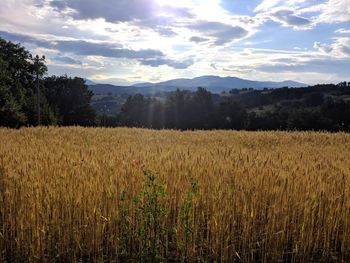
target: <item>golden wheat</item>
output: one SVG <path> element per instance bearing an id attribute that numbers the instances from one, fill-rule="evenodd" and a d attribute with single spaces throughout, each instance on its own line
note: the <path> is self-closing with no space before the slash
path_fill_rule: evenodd
<path id="1" fill-rule="evenodd" d="M 204 132 L 154 131 L 140 129 L 27 128 L 18 130 L 0 129 L 0 261 L 9 262 L 147 262 L 152 261 L 193 262 L 307 262 L 315 261 L 344 262 L 350 259 L 350 134 L 340 133 L 336 134 L 307 132 L 243 132 L 221 131 Z M 154 171 L 156 188 L 151 189 L 144 174 L 147 169 Z M 151 198 L 147 190 L 158 189 Z"/>

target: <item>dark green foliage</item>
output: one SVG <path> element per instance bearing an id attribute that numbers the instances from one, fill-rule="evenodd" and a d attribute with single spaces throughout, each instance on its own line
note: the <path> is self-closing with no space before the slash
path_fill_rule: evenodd
<path id="1" fill-rule="evenodd" d="M 95 118 L 95 113 L 90 104 L 91 99 L 93 95 L 92 91 L 88 90 L 84 80 L 81 78 L 70 78 L 66 76 L 53 76 L 45 79 L 45 94 L 49 104 L 60 118 L 59 123 L 62 125 L 73 125 L 90 126 L 94 124 Z"/>
<path id="2" fill-rule="evenodd" d="M 247 129 L 252 131 L 259 130 L 282 130 L 286 129 L 286 123 L 288 116 L 289 115 L 284 112 L 275 110 L 277 111 L 267 111 L 261 114 L 258 114 L 254 112 L 251 112 L 248 116 Z"/>
<path id="3" fill-rule="evenodd" d="M 146 124 L 147 120 L 146 119 L 147 110 L 149 102 L 144 96 L 140 94 L 135 94 L 137 95 L 130 96 L 126 101 L 121 110 L 121 122 L 125 125 L 130 126 L 141 127 L 141 126 Z"/>
<path id="4" fill-rule="evenodd" d="M 30 122 L 30 114 L 25 110 L 32 108 L 34 81 L 34 69 L 28 61 L 29 57 L 29 53 L 22 47 L 6 41 L 0 38 L 0 124 L 11 127 L 16 127 Z"/>
<path id="5" fill-rule="evenodd" d="M 346 101 L 350 88 L 343 83 L 342 85 L 318 85 L 306 88 L 284 88 L 273 90 L 254 91 L 245 89 L 220 96 L 211 93 L 202 88 L 198 88 L 196 92 L 178 90 L 168 95 L 165 101 L 139 95 L 131 96 L 124 105 L 120 115 L 121 125 L 152 128 L 191 129 L 203 129 L 266 130 L 316 130 L 339 131 L 350 131 L 350 102 Z"/>
<path id="6" fill-rule="evenodd" d="M 6 41 L 0 38 L 0 126 L 18 127 L 24 125 L 37 125 L 37 96 L 35 87 L 36 83 L 36 71 L 38 68 L 38 75 L 40 79 L 47 73 L 47 67 L 41 62 L 34 65 L 31 59 L 31 54 L 21 46 Z M 56 124 L 56 117 L 47 103 L 43 90 L 43 81 L 38 82 L 40 86 L 39 90 L 41 99 L 40 104 L 42 111 L 42 120 L 44 125 Z"/>
<path id="7" fill-rule="evenodd" d="M 332 129 L 335 130 L 350 131 L 350 104 L 349 102 L 341 101 L 334 101 L 330 100 L 325 103 L 321 106 L 321 109 L 320 114 L 330 122 L 332 123 Z"/>
<path id="8" fill-rule="evenodd" d="M 90 101 L 93 94 L 87 88 L 83 79 L 77 78 L 72 79 L 65 76 L 61 77 L 50 77 L 42 80 L 48 69 L 43 62 L 34 64 L 30 53 L 24 48 L 18 44 L 8 42 L 0 38 L 0 126 L 14 127 L 38 125 L 38 119 L 36 81 L 36 74 L 38 69 L 39 83 L 40 104 L 41 112 L 41 124 L 46 125 L 93 125 L 95 120 L 95 113 L 90 105 Z"/>
<path id="9" fill-rule="evenodd" d="M 324 101 L 324 95 L 322 93 L 318 92 L 312 92 L 314 93 L 310 93 L 305 96 L 304 97 L 303 102 L 306 107 L 315 107 L 321 105 Z"/>
<path id="10" fill-rule="evenodd" d="M 238 102 L 237 102 L 230 100 L 231 101 L 226 101 L 221 103 L 218 107 L 217 113 L 216 124 L 215 126 L 221 129 L 235 129 L 237 130 L 244 129 L 246 124 L 247 118 L 247 112 L 245 108 Z"/>
<path id="11" fill-rule="evenodd" d="M 167 210 L 163 200 L 166 196 L 165 187 L 161 184 L 157 183 L 157 178 L 154 171 L 148 170 L 143 170 L 146 180 L 144 187 L 138 199 L 138 219 L 140 220 L 138 232 L 141 242 L 139 249 L 138 262 L 161 262 L 165 261 L 164 254 L 167 234 L 167 230 L 163 224 L 167 214 Z"/>
<path id="12" fill-rule="evenodd" d="M 289 116 L 288 121 L 287 127 L 291 130 L 327 130 L 327 127 L 332 127 L 332 124 L 328 119 L 324 118 L 324 117 L 318 109 L 314 109 L 302 108 L 303 109 L 296 110 L 291 112 Z"/>
<path id="13" fill-rule="evenodd" d="M 190 112 L 189 111 L 188 106 L 190 98 L 189 96 L 189 92 L 183 91 L 182 91 L 178 89 L 173 93 L 172 93 L 168 96 L 167 101 L 165 106 L 166 112 L 166 124 L 165 122 L 166 127 L 172 128 L 176 128 L 185 129 L 188 125 Z"/>

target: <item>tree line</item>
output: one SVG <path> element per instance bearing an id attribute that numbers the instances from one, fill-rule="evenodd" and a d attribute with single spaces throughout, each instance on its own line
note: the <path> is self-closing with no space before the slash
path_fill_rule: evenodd
<path id="1" fill-rule="evenodd" d="M 56 76 L 44 77 L 47 73 L 47 67 L 43 62 L 33 63 L 31 54 L 24 48 L 18 44 L 6 41 L 0 38 L 0 126 L 12 127 L 31 126 L 38 125 L 38 96 L 36 88 L 36 74 L 40 78 L 39 85 L 39 102 L 41 117 L 41 124 L 46 125 L 76 125 L 91 126 L 95 124 L 96 113 L 90 104 L 93 94 L 85 84 L 84 80 L 78 77 L 72 78 L 65 76 Z"/>
<path id="2" fill-rule="evenodd" d="M 223 94 L 213 94 L 203 88 L 199 88 L 194 92 L 179 89 L 174 92 L 165 93 L 161 96 L 146 96 L 139 94 L 129 96 L 121 107 L 119 114 L 111 115 L 97 114 L 91 103 L 94 93 L 90 91 L 83 78 L 62 76 L 47 76 L 47 67 L 43 62 L 33 63 L 31 55 L 27 50 L 20 45 L 0 39 L 0 126 L 11 127 L 33 126 L 38 125 L 38 96 L 36 88 L 36 74 L 40 77 L 39 86 L 41 117 L 41 125 L 50 125 L 69 126 L 73 125 L 88 126 L 101 126 L 114 127 L 121 126 L 160 129 L 179 129 L 183 130 L 200 129 L 268 130 L 309 130 L 350 131 L 350 83 L 344 82 L 334 85 L 319 85 L 303 88 L 294 88 L 266 89 L 259 91 L 251 89 L 235 89 Z"/>
<path id="3" fill-rule="evenodd" d="M 258 91 L 249 92 L 239 96 L 229 96 L 220 99 L 203 88 L 199 88 L 196 92 L 178 90 L 172 93 L 162 102 L 154 98 L 137 94 L 129 97 L 122 108 L 119 119 L 123 126 L 143 127 L 159 129 L 165 128 L 172 129 L 223 129 L 246 130 L 316 130 L 339 131 L 350 131 L 350 103 L 342 99 L 327 97 L 322 93 L 313 91 L 313 87 L 307 89 L 313 92 L 307 92 L 298 99 L 289 94 L 292 89 L 279 89 L 265 93 Z M 278 97 L 290 97 L 289 101 Z M 345 90 L 350 93 L 350 84 Z M 333 89 L 339 87 L 334 85 Z"/>

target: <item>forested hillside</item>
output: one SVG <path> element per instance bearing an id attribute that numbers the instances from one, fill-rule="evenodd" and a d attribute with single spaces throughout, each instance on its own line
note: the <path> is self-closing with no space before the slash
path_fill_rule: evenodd
<path id="1" fill-rule="evenodd" d="M 99 112 L 110 126 L 118 125 L 154 128 L 191 129 L 210 129 L 263 130 L 313 130 L 350 131 L 350 84 L 344 82 L 337 85 L 332 84 L 311 86 L 306 88 L 294 88 L 266 89 L 261 91 L 250 89 L 235 89 L 227 93 L 213 94 L 202 88 L 198 88 L 196 92 L 181 90 L 169 93 L 162 93 L 149 96 L 138 94 L 129 96 L 126 100 L 124 96 L 115 96 L 111 95 L 101 96 L 98 100 L 94 100 L 94 104 L 99 106 Z"/>

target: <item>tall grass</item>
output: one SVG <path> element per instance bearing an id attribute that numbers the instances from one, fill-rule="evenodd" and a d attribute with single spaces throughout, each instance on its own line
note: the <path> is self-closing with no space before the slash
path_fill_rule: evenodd
<path id="1" fill-rule="evenodd" d="M 137 129 L 29 128 L 18 130 L 0 129 L 0 262 L 214 262 L 350 262 L 350 135 L 342 133 L 235 132 L 225 131 L 201 132 L 156 131 Z"/>

